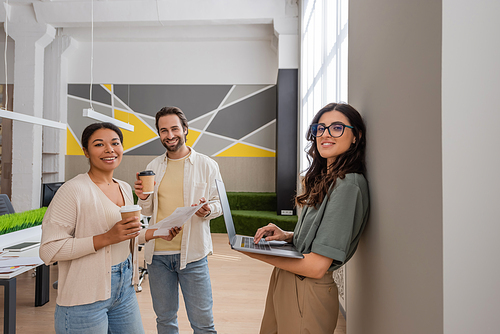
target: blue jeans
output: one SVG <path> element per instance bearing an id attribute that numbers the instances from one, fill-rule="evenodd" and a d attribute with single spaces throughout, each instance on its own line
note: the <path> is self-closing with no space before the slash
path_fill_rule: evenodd
<path id="1" fill-rule="evenodd" d="M 98 334 L 116 333 L 125 334 L 139 334 L 144 333 L 141 317 L 133 285 L 131 285 L 132 277 L 132 265 L 131 256 L 126 260 L 119 264 L 112 266 L 111 281 L 111 296 L 109 299 L 88 304 L 72 306 L 62 306 L 56 305 L 55 316 L 55 329 L 57 334 L 89 334 L 87 333 Z"/>
<path id="2" fill-rule="evenodd" d="M 178 289 L 179 283 L 182 290 L 187 313 L 191 326 L 195 334 L 208 333 L 216 333 L 213 322 L 212 305 L 213 304 L 211 286 L 207 259 L 205 256 L 203 259 L 187 264 L 186 268 L 180 271 L 180 254 L 172 255 L 154 255 L 151 264 L 148 265 L 148 271 L 151 295 L 152 295 L 153 307 L 157 316 L 157 326 L 158 334 L 179 334 L 177 316 L 179 305 L 179 293 Z"/>

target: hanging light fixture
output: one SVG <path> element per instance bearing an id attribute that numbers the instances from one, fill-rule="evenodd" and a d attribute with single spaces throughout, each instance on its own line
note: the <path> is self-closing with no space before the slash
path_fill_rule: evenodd
<path id="1" fill-rule="evenodd" d="M 123 122 L 111 117 L 97 112 L 93 109 L 92 100 L 93 73 L 93 55 L 94 33 L 94 21 L 93 17 L 94 7 L 94 1 L 92 0 L 91 3 L 91 52 L 90 75 L 90 89 L 89 96 L 90 108 L 83 109 L 83 117 L 85 117 L 104 122 L 108 122 L 113 124 L 119 127 L 129 131 L 134 131 L 134 126 L 128 123 Z"/>
<path id="2" fill-rule="evenodd" d="M 7 57 L 8 35 L 8 24 L 10 13 L 10 6 L 8 0 L 4 3 L 5 15 L 5 20 L 4 25 L 5 35 L 4 58 L 5 82 L 5 106 L 0 109 L 0 117 L 13 120 L 20 121 L 27 123 L 51 127 L 65 130 L 67 126 L 65 123 L 50 120 L 38 117 L 32 116 L 17 112 L 11 111 L 7 109 L 9 97 L 8 94 L 8 74 Z"/>

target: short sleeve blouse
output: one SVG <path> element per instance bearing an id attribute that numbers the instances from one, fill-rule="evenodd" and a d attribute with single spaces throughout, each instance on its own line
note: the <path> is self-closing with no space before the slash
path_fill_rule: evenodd
<path id="1" fill-rule="evenodd" d="M 326 196 L 319 208 L 305 206 L 294 231 L 293 244 L 303 255 L 312 252 L 332 259 L 332 264 L 328 270 L 334 270 L 339 268 L 351 258 L 357 247 L 359 239 L 368 219 L 369 209 L 369 195 L 367 182 L 363 175 L 352 173 L 346 175 L 345 179 L 338 179 L 330 192 L 330 196 Z"/>

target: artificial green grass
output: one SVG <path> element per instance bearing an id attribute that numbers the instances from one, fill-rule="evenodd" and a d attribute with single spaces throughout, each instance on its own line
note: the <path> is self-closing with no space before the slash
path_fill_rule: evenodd
<path id="1" fill-rule="evenodd" d="M 227 193 L 235 228 L 237 234 L 246 235 L 254 235 L 257 229 L 270 223 L 273 223 L 283 229 L 289 231 L 293 230 L 298 220 L 298 216 L 285 216 L 277 215 L 276 210 L 276 193 L 250 192 L 229 192 Z M 210 227 L 212 233 L 227 233 L 223 217 L 221 216 L 211 220 Z"/>
<path id="2" fill-rule="evenodd" d="M 228 192 L 227 194 L 231 210 L 246 210 L 269 211 L 276 211 L 276 193 L 264 192 Z"/>
<path id="3" fill-rule="evenodd" d="M 231 209 L 234 210 L 248 210 L 271 211 L 276 211 L 276 194 L 269 192 L 228 192 L 227 194 Z M 138 199 L 134 191 L 133 190 L 134 203 L 137 203 Z"/>
<path id="4" fill-rule="evenodd" d="M 246 235 L 254 235 L 257 229 L 270 223 L 272 223 L 287 231 L 293 231 L 298 219 L 297 216 L 278 216 L 275 211 L 261 211 L 239 210 L 231 210 L 232 215 L 235 228 L 237 234 Z M 227 233 L 223 216 L 221 216 L 211 220 L 210 224 L 211 232 L 214 233 Z"/>
<path id="5" fill-rule="evenodd" d="M 41 224 L 43 220 L 44 215 L 47 209 L 46 207 L 43 207 L 39 209 L 30 210 L 20 213 L 7 214 L 0 216 L 0 235 L 36 226 Z"/>

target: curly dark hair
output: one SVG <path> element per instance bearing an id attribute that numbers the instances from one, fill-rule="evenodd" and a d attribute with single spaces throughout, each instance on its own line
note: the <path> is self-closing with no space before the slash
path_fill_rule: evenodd
<path id="1" fill-rule="evenodd" d="M 325 196 L 329 195 L 329 191 L 335 184 L 337 178 L 343 179 L 349 173 L 366 174 L 365 159 L 366 137 L 366 130 L 364 122 L 358 111 L 348 104 L 344 103 L 330 103 L 321 109 L 312 120 L 311 124 L 317 123 L 323 114 L 330 111 L 336 111 L 340 112 L 348 118 L 350 123 L 354 127 L 352 131 L 356 140 L 345 153 L 337 157 L 331 165 L 327 165 L 327 159 L 322 157 L 319 152 L 317 147 L 316 138 L 311 134 L 311 126 L 305 136 L 309 142 L 306 148 L 307 157 L 310 165 L 306 170 L 305 176 L 302 182 L 304 191 L 301 195 L 296 195 L 296 205 L 303 206 L 317 207 L 324 200 Z"/>

